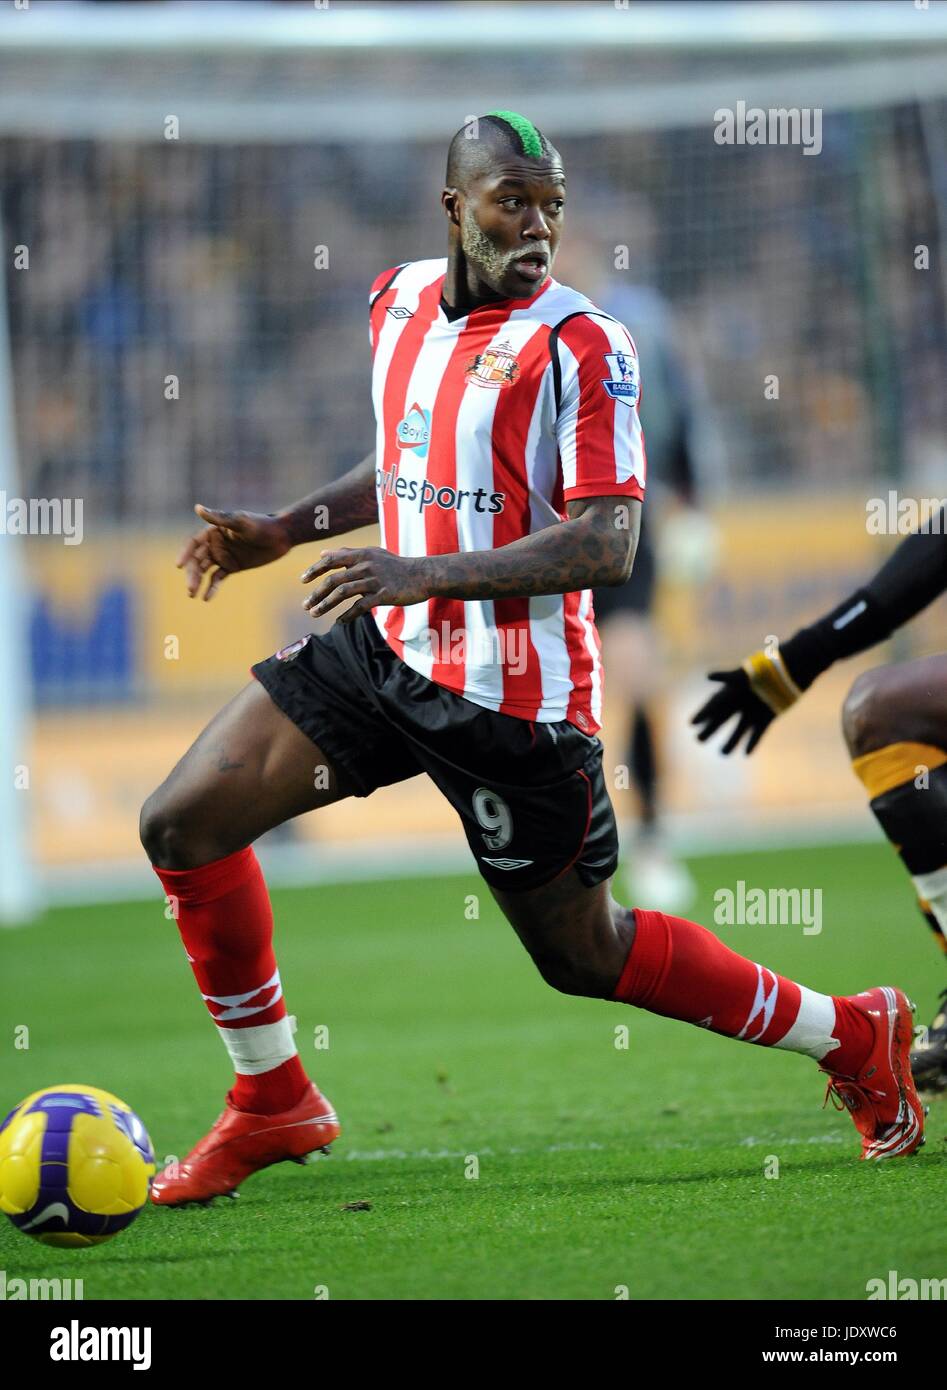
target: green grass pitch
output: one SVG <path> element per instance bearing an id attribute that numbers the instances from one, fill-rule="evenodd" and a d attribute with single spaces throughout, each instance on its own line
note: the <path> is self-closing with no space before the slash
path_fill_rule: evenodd
<path id="1" fill-rule="evenodd" d="M 630 1299 L 864 1299 L 872 1277 L 938 1278 L 944 1275 L 942 1221 L 947 1100 L 933 1103 L 926 1148 L 914 1158 L 873 1167 L 856 1162 L 858 1140 L 847 1114 L 820 1109 L 824 1086 L 814 1063 L 793 1055 L 741 1044 L 615 1004 L 561 997 L 544 985 L 474 872 L 469 876 L 276 892 L 277 953 L 304 1063 L 336 1105 L 345 1129 L 332 1154 L 308 1167 L 281 1164 L 245 1182 L 239 1200 L 179 1211 L 146 1210 L 129 1230 L 101 1248 L 77 1252 L 47 1249 L 0 1223 L 0 1265 L 10 1277 L 83 1277 L 86 1298 L 310 1299 L 323 1289 L 331 1299 L 615 1299 L 625 1288 Z M 151 903 L 55 911 L 42 924 L 1 939 L 5 1051 L 0 1114 L 39 1086 L 86 1081 L 115 1091 L 142 1114 L 160 1159 L 185 1152 L 217 1116 L 230 1076 L 225 1054 L 197 994 L 175 929 L 158 897 Z M 929 1022 L 946 973 L 894 855 L 879 845 L 697 859 L 702 900 L 693 915 L 712 927 L 714 890 L 736 885 L 822 888 L 824 929 L 816 936 L 790 926 L 720 928 L 735 949 L 820 990 L 849 993 L 880 983 L 899 983 L 919 1002 L 918 1021 Z M 29 1049 L 17 1050 L 9 1041 L 22 1023 L 29 1027 Z M 629 1027 L 628 1049 L 616 1048 L 616 1026 Z M 328 1049 L 313 1046 L 316 1028 L 328 1027 Z"/>

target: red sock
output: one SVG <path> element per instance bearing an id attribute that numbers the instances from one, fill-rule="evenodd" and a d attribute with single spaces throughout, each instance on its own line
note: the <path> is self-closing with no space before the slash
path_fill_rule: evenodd
<path id="1" fill-rule="evenodd" d="M 228 1098 L 239 1109 L 262 1114 L 277 1113 L 294 1107 L 309 1083 L 293 1041 L 272 944 L 273 919 L 267 888 L 254 851 L 251 846 L 193 870 L 170 870 L 154 867 L 169 900 L 199 988 L 235 1066 L 236 1080 Z"/>
<path id="2" fill-rule="evenodd" d="M 874 1034 L 866 1015 L 846 999 L 816 993 L 735 953 L 703 926 L 682 918 L 635 908 L 635 940 L 612 998 L 667 1017 L 683 1020 L 740 1040 L 801 1052 L 821 1061 L 831 1054 L 832 1070 L 854 1075 L 872 1047 Z"/>

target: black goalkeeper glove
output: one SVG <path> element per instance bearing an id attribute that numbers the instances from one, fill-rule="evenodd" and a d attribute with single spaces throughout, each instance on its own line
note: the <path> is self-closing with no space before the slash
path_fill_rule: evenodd
<path id="1" fill-rule="evenodd" d="M 896 599 L 887 592 L 896 581 L 907 587 L 905 573 L 913 567 L 927 582 L 923 601 L 929 601 L 929 591 L 937 584 L 947 588 L 947 563 L 943 544 L 936 550 L 911 550 L 905 541 L 873 582 L 877 585 L 885 575 L 887 604 L 881 601 L 870 586 L 857 591 L 830 613 L 799 631 L 772 651 L 756 651 L 733 670 L 710 672 L 709 679 L 721 682 L 723 687 L 710 697 L 690 722 L 699 728 L 698 739 L 703 743 L 736 715 L 739 721 L 720 752 L 729 756 L 746 737 L 745 754 L 751 753 L 774 718 L 795 703 L 816 678 L 838 660 L 866 650 L 885 639 L 907 616 L 918 610 L 917 586 L 911 590 L 911 606 L 902 598 L 894 618 L 891 611 Z M 919 563 L 926 556 L 927 571 Z M 934 575 L 934 560 L 941 566 Z"/>
<path id="2" fill-rule="evenodd" d="M 690 723 L 698 728 L 698 741 L 705 742 L 736 715 L 738 722 L 720 751 L 725 755 L 732 754 L 746 737 L 745 754 L 751 754 L 774 718 L 797 700 L 802 692 L 792 679 L 781 656 L 770 657 L 762 650 L 745 659 L 741 666 L 732 670 L 710 672 L 708 678 L 721 683 L 722 688 L 712 695 L 693 717 Z"/>

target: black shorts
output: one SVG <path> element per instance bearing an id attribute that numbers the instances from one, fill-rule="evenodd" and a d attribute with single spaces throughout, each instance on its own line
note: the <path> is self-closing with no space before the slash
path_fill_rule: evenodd
<path id="1" fill-rule="evenodd" d="M 426 772 L 458 813 L 481 874 L 493 888 L 521 891 L 539 887 L 574 867 L 581 881 L 590 887 L 613 875 L 619 858 L 616 824 L 602 769 L 602 744 L 567 721 L 532 722 L 486 709 L 425 678 L 402 661 L 388 646 L 369 613 L 349 625 L 335 624 L 327 634 L 306 636 L 251 669 L 275 703 L 326 755 L 355 796 L 368 796 L 376 789 Z"/>

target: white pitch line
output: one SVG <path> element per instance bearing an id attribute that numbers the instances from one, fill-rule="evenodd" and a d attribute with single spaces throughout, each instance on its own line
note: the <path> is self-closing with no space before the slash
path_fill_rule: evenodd
<path id="1" fill-rule="evenodd" d="M 349 1150 L 340 1155 L 345 1161 L 380 1162 L 463 1160 L 473 1155 L 477 1158 L 540 1155 L 567 1152 L 619 1152 L 623 1146 L 594 1142 L 572 1143 L 567 1142 L 534 1148 L 516 1146 L 500 1149 L 473 1146 L 469 1149 L 448 1149 L 411 1151 L 400 1149 Z M 750 1136 L 736 1141 L 737 1147 L 814 1145 L 845 1145 L 849 1136 L 833 1133 L 803 1137 L 771 1135 L 765 1138 Z M 697 1145 L 678 1142 L 663 1142 L 647 1145 L 648 1150 L 656 1152 L 695 1149 Z"/>

